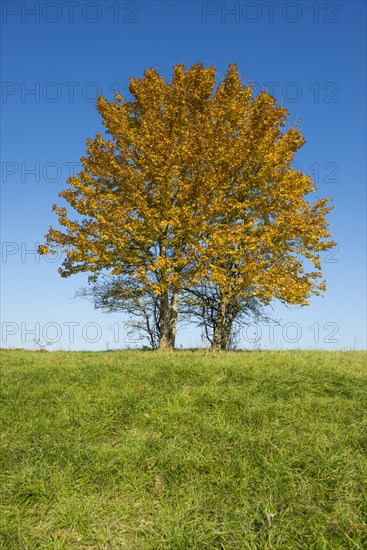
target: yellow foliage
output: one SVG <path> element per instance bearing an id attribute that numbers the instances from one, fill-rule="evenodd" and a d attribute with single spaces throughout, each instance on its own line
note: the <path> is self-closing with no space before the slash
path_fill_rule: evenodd
<path id="1" fill-rule="evenodd" d="M 241 82 L 236 65 L 230 65 L 222 82 L 216 87 L 216 70 L 198 63 L 186 70 L 183 65 L 175 65 L 171 82 L 166 81 L 155 69 L 147 69 L 142 78 L 131 78 L 129 89 L 133 97 L 129 102 L 118 93 L 111 102 L 99 96 L 97 106 L 109 139 L 97 133 L 94 139 L 88 139 L 81 172 L 68 180 L 69 187 L 59 194 L 78 213 L 78 219 L 72 221 L 66 208 L 53 206 L 64 232 L 51 227 L 39 252 L 43 255 L 61 246 L 66 255 L 60 274 L 67 276 L 82 271 L 98 272 L 108 269 L 112 274 L 133 273 L 142 286 L 158 294 L 173 288 L 177 290 L 202 283 L 215 283 L 228 298 L 245 292 L 267 303 L 274 297 L 290 303 L 305 304 L 310 295 L 325 290 L 325 283 L 315 283 L 320 274 L 319 253 L 332 247 L 325 218 L 330 209 L 325 198 L 311 204 L 305 197 L 316 190 L 310 177 L 290 167 L 295 154 L 305 141 L 296 126 L 283 131 L 289 113 L 265 91 L 254 97 L 252 88 Z M 316 271 L 306 273 L 309 262 Z"/>

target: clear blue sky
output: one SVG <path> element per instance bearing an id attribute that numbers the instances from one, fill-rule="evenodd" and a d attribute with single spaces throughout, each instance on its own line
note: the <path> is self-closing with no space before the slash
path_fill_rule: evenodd
<path id="1" fill-rule="evenodd" d="M 155 67 L 168 79 L 173 65 L 183 62 L 187 67 L 198 61 L 216 66 L 220 76 L 224 74 L 229 63 L 237 62 L 242 77 L 270 90 L 290 110 L 290 120 L 298 119 L 307 142 L 295 160 L 319 182 L 317 196 L 333 196 L 334 209 L 329 218 L 331 229 L 339 248 L 324 258 L 323 267 L 328 289 L 324 298 L 315 298 L 308 308 L 292 309 L 276 306 L 272 315 L 282 323 L 274 328 L 259 325 L 259 345 L 265 348 L 292 348 L 365 349 L 366 315 L 366 162 L 365 104 L 366 90 L 366 2 L 202 2 L 108 1 L 102 2 L 2 2 L 2 182 L 2 347 L 34 347 L 32 329 L 41 331 L 37 338 L 56 341 L 50 349 L 101 349 L 135 345 L 127 341 L 123 315 L 107 315 L 95 310 L 88 302 L 73 298 L 75 291 L 86 283 L 86 274 L 63 280 L 56 271 L 61 259 L 52 262 L 31 252 L 57 218 L 50 210 L 69 174 L 85 151 L 85 140 L 102 128 L 93 101 L 98 90 L 109 99 L 117 89 L 124 95 L 129 76 L 139 77 L 147 66 Z M 200 343 L 200 330 L 191 328 L 179 332 L 178 345 L 195 346 Z M 251 327 L 243 336 L 241 346 L 249 348 L 255 346 L 255 327 Z"/>

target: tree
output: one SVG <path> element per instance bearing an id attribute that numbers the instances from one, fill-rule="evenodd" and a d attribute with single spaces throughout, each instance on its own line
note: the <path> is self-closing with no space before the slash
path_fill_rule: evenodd
<path id="1" fill-rule="evenodd" d="M 68 179 L 69 188 L 59 193 L 80 216 L 75 220 L 70 219 L 66 207 L 53 206 L 63 230 L 51 228 L 38 252 L 48 253 L 61 246 L 66 255 L 60 274 L 65 277 L 80 272 L 91 272 L 96 279 L 109 273 L 112 282 L 97 299 L 115 298 L 120 310 L 139 313 L 150 336 L 152 347 L 174 347 L 180 303 L 195 316 L 204 307 L 204 318 L 214 347 L 223 349 L 227 346 L 235 320 L 276 298 L 287 303 L 306 304 L 309 295 L 321 293 L 325 283 L 315 284 L 320 274 L 320 251 L 332 247 L 324 215 L 331 209 L 324 198 L 311 205 L 305 197 L 316 189 L 310 177 L 290 167 L 294 154 L 304 142 L 301 132 L 294 126 L 282 132 L 288 113 L 266 92 L 254 97 L 252 87 L 242 84 L 236 65 L 230 65 L 224 79 L 216 87 L 216 70 L 198 63 L 185 71 L 184 65 L 175 65 L 170 84 L 153 69 L 147 69 L 141 79 L 130 78 L 129 89 L 133 99 L 127 100 L 116 94 L 114 102 L 98 97 L 97 108 L 110 139 L 104 139 L 100 133 L 87 141 L 87 155 L 81 159 L 83 168 L 77 176 Z M 306 262 L 313 264 L 313 271 L 305 272 Z"/>
<path id="2" fill-rule="evenodd" d="M 77 291 L 76 296 L 88 299 L 93 302 L 95 309 L 102 309 L 105 313 L 116 312 L 124 312 L 130 315 L 130 321 L 126 324 L 129 328 L 129 334 L 134 335 L 138 335 L 141 340 L 147 339 L 152 350 L 159 349 L 161 329 L 161 312 L 159 296 L 148 289 L 141 289 L 138 282 L 132 277 L 122 277 L 118 275 L 113 278 L 104 276 L 99 278 L 90 277 L 90 286 Z"/>
<path id="3" fill-rule="evenodd" d="M 226 349 L 235 347 L 235 337 L 234 330 L 235 324 L 239 327 L 248 324 L 253 321 L 268 321 L 269 317 L 265 314 L 263 305 L 257 297 L 249 295 L 240 296 L 237 293 L 228 304 L 226 308 L 223 308 L 223 296 L 219 285 L 201 283 L 195 287 L 188 289 L 182 300 L 180 311 L 187 318 L 195 318 L 199 327 L 202 327 L 205 340 L 210 343 L 212 349 Z"/>
<path id="4" fill-rule="evenodd" d="M 305 142 L 296 124 L 283 132 L 289 112 L 276 104 L 276 99 L 264 92 L 253 98 L 250 89 L 242 84 L 235 66 L 230 66 L 225 79 L 220 85 L 213 100 L 213 109 L 217 115 L 214 133 L 206 141 L 205 159 L 208 167 L 207 192 L 210 208 L 202 241 L 200 270 L 196 273 L 195 285 L 187 289 L 186 312 L 194 315 L 211 331 L 208 336 L 213 348 L 226 349 L 235 320 L 245 321 L 249 314 L 261 315 L 261 309 L 277 299 L 286 304 L 308 305 L 310 296 L 321 294 L 325 289 L 325 282 L 317 280 L 321 277 L 320 253 L 336 245 L 329 237 L 325 215 L 332 209 L 324 198 L 311 204 L 307 197 L 317 189 L 311 178 L 290 166 L 294 155 Z"/>

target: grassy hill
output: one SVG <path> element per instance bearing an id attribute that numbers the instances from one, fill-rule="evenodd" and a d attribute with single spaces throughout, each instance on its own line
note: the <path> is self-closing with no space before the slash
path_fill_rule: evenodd
<path id="1" fill-rule="evenodd" d="M 362 352 L 329 352 L 305 351 L 211 353 L 207 351 L 147 352 L 40 352 L 2 350 L 3 434 L 1 440 L 3 488 L 0 547 L 7 549 L 175 549 L 367 549 L 367 381 L 366 354 Z"/>

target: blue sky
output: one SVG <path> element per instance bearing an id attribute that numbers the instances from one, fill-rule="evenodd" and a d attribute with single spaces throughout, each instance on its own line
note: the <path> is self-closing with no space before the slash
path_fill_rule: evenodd
<path id="1" fill-rule="evenodd" d="M 329 215 L 330 228 L 339 247 L 323 259 L 323 270 L 328 289 L 324 298 L 314 298 L 308 308 L 286 308 L 275 304 L 272 316 L 281 323 L 275 326 L 250 326 L 241 336 L 241 347 L 288 348 L 363 349 L 366 345 L 366 162 L 365 104 L 366 90 L 366 2 L 202 2 L 108 1 L 102 2 L 2 2 L 2 135 L 1 146 L 2 168 L 2 233 L 2 347 L 35 347 L 34 339 L 55 342 L 48 349 L 103 349 L 137 345 L 126 334 L 123 314 L 102 314 L 87 302 L 74 298 L 75 291 L 86 283 L 86 274 L 63 279 L 56 272 L 61 260 L 41 257 L 32 252 L 56 219 L 50 208 L 85 150 L 85 140 L 102 128 L 93 102 L 98 91 L 111 100 L 115 91 L 125 94 L 129 76 L 140 77 L 147 66 L 154 67 L 168 79 L 173 65 L 182 62 L 187 66 L 199 61 L 216 67 L 220 76 L 224 75 L 229 63 L 236 62 L 243 78 L 271 91 L 290 112 L 290 120 L 300 119 L 300 127 L 307 142 L 295 159 L 302 169 L 314 177 L 318 185 L 317 196 L 333 196 L 334 211 Z M 200 346 L 200 330 L 190 326 L 179 333 L 178 346 Z"/>

